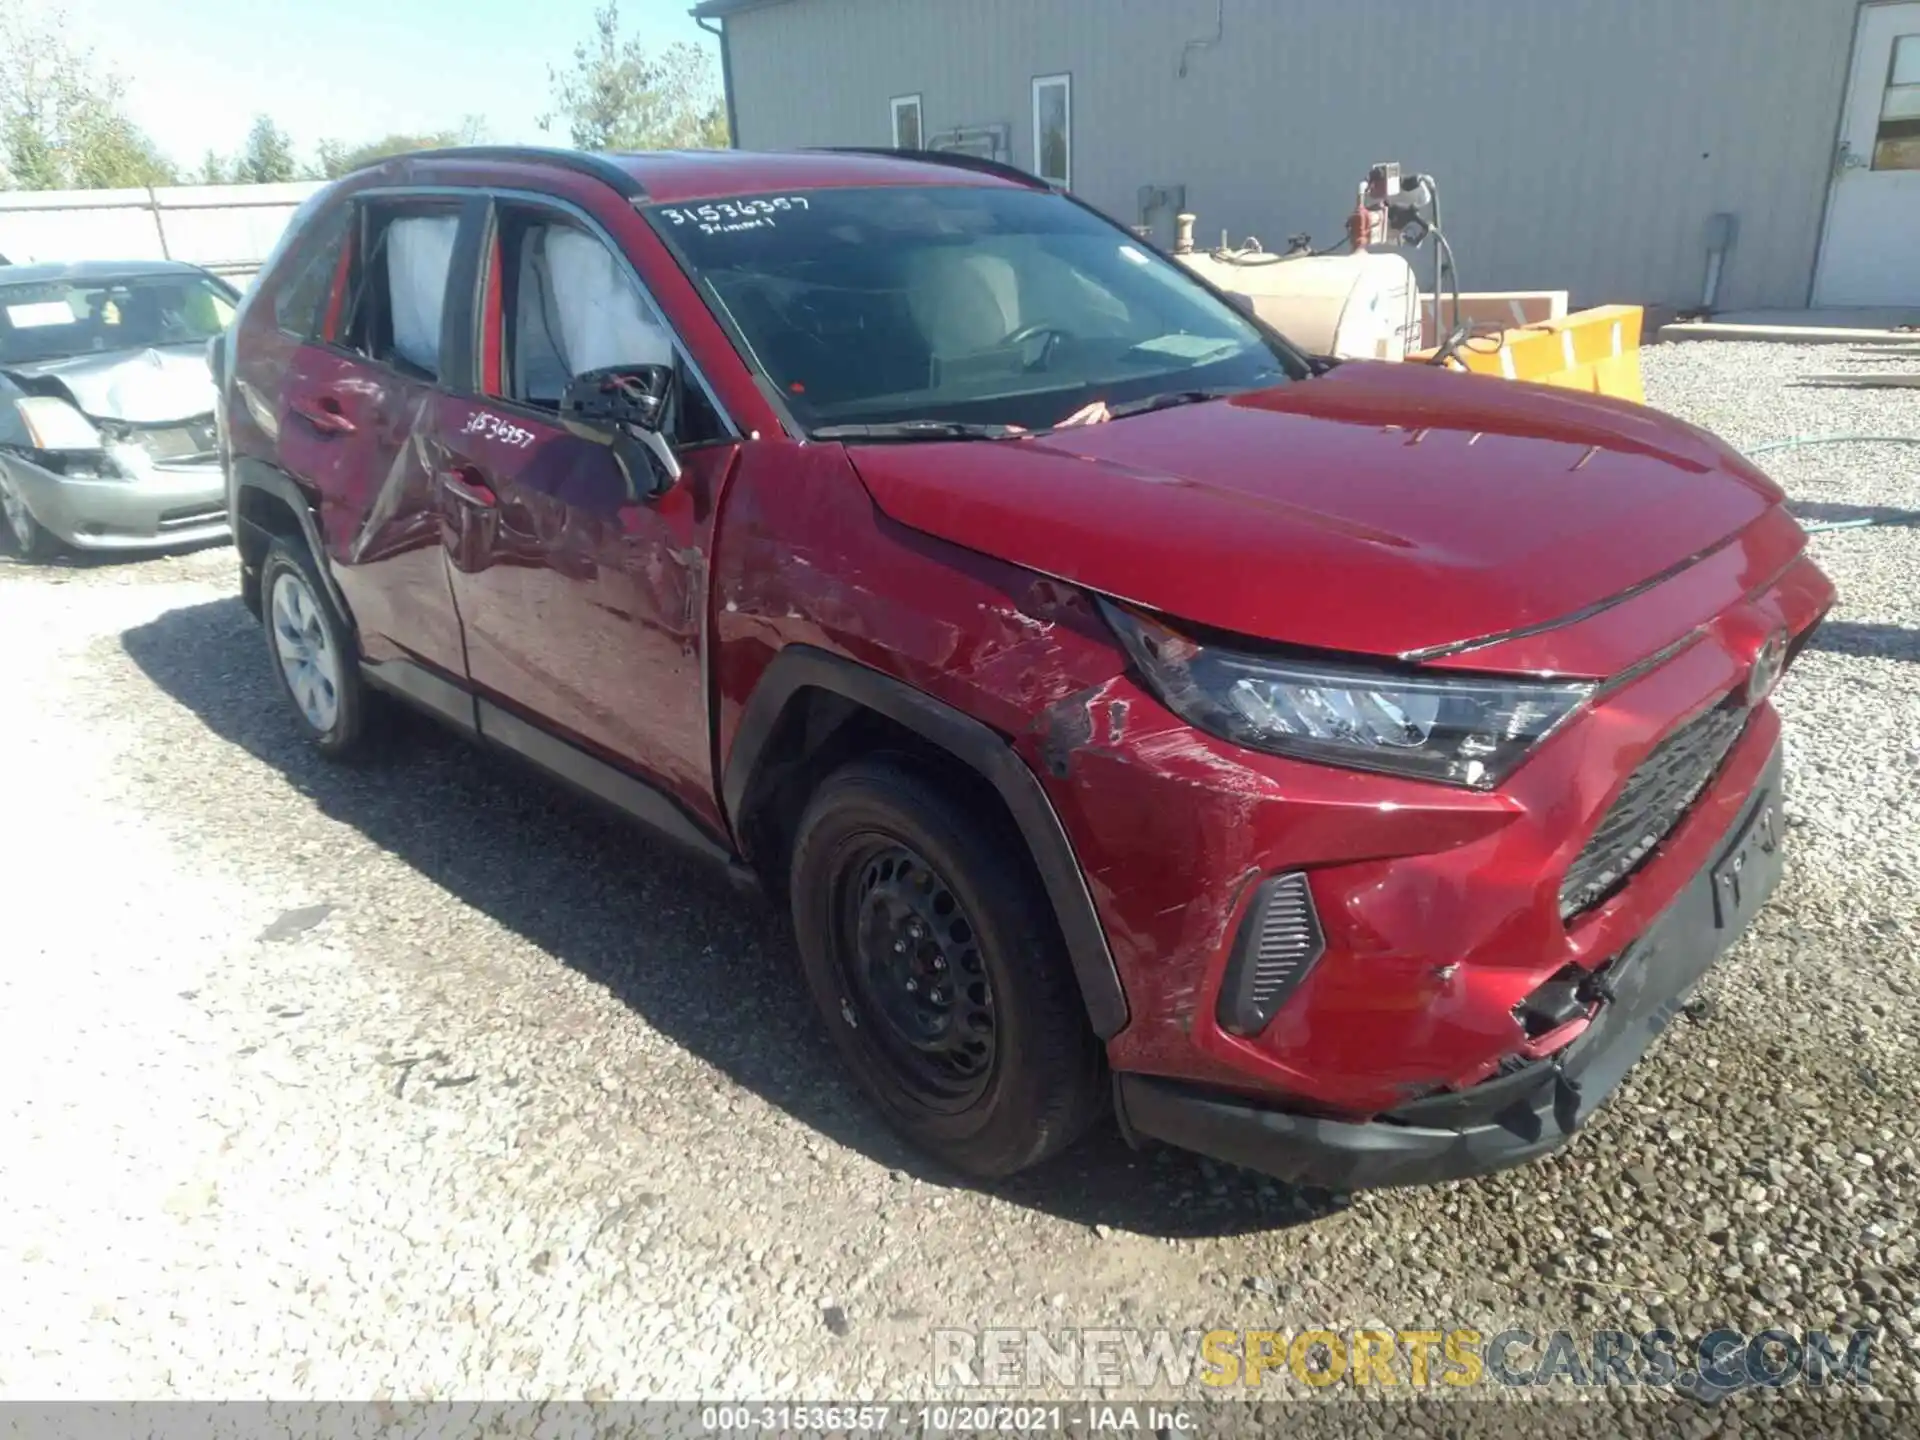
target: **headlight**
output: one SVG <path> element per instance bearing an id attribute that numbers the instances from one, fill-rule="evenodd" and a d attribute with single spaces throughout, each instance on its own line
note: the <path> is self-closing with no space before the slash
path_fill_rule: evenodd
<path id="1" fill-rule="evenodd" d="M 15 399 L 14 404 L 36 448 L 51 451 L 99 450 L 103 442 L 98 430 L 83 414 L 67 401 L 52 396 L 25 396 Z"/>
<path id="2" fill-rule="evenodd" d="M 1481 789 L 1493 788 L 1592 694 L 1594 685 L 1394 671 L 1364 665 L 1267 657 L 1201 643 L 1104 601 L 1101 608 L 1135 662 L 1169 709 L 1202 729 L 1251 748 L 1333 765 L 1402 774 Z"/>

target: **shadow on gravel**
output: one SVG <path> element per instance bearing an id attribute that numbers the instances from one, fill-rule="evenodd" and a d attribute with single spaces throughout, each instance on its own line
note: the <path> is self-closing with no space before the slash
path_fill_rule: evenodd
<path id="1" fill-rule="evenodd" d="M 1920 663 L 1920 630 L 1891 624 L 1845 621 L 1829 621 L 1819 626 L 1809 644 L 1810 648 L 1829 653 L 1870 658 L 1880 658 Z"/>
<path id="2" fill-rule="evenodd" d="M 281 772 L 326 815 L 353 828 L 454 896 L 607 988 L 662 1033 L 812 1128 L 882 1164 L 942 1184 L 965 1184 L 905 1146 L 867 1108 L 817 1026 L 781 917 L 759 902 L 746 901 L 715 871 L 536 775 L 409 714 L 399 719 L 381 756 L 355 766 L 330 765 L 302 743 L 272 681 L 259 629 L 237 598 L 174 610 L 122 636 L 126 653 L 158 686 L 224 738 Z M 1132 1151 L 1109 1121 L 1060 1160 L 990 1189 L 1007 1201 L 1080 1223 L 1166 1237 L 1214 1236 L 1285 1227 L 1329 1214 L 1335 1202 L 1174 1150 Z M 333 896 L 351 916 L 352 895 Z"/>
<path id="3" fill-rule="evenodd" d="M 1876 526 L 1920 528 L 1920 511 L 1887 506 L 1795 501 L 1789 507 L 1795 518 L 1803 523 L 1839 523 L 1866 521 Z"/>

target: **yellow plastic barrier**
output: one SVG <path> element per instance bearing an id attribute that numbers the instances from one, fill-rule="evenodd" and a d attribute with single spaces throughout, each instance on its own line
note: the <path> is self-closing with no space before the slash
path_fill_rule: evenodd
<path id="1" fill-rule="evenodd" d="M 1494 334 L 1477 335 L 1457 349 L 1449 361 L 1451 368 L 1579 390 L 1645 403 L 1638 355 L 1644 315 L 1640 306 L 1613 305 L 1597 307 L 1538 324 L 1509 328 Z M 1430 359 L 1432 350 L 1407 356 L 1410 363 Z"/>

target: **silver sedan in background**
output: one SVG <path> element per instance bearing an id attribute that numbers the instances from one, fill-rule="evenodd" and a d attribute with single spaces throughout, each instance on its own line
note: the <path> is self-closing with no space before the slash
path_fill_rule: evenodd
<path id="1" fill-rule="evenodd" d="M 229 533 L 206 345 L 231 321 L 240 297 L 227 283 L 197 267 L 177 262 L 83 262 L 8 266 L 0 270 L 0 511 L 18 553 L 43 558 L 63 543 L 84 550 L 130 550 L 222 539 Z"/>

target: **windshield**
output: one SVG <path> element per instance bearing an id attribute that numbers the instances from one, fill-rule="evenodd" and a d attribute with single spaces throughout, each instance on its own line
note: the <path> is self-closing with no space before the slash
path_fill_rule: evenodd
<path id="1" fill-rule="evenodd" d="M 234 314 L 235 302 L 228 290 L 210 276 L 180 273 L 80 281 L 63 280 L 0 286 L 0 365 L 23 364 L 96 353 L 181 344 L 201 344 L 221 333 Z"/>
<path id="2" fill-rule="evenodd" d="M 806 428 L 932 420 L 1045 429 L 1097 403 L 1119 406 L 1171 391 L 1233 392 L 1277 384 L 1299 371 L 1296 362 L 1247 318 L 1113 224 L 1056 194 L 1021 189 L 930 186 L 840 189 L 648 208 L 649 218 L 727 321 L 745 350 Z"/>

